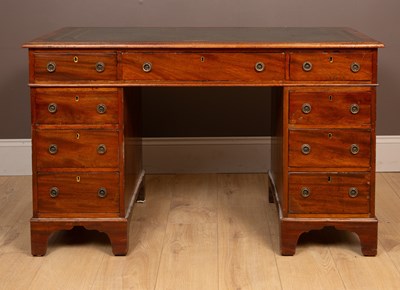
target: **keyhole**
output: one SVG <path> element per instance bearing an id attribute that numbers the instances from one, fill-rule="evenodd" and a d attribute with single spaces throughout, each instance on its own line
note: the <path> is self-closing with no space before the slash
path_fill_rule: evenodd
<path id="1" fill-rule="evenodd" d="M 332 181 L 331 176 L 328 176 L 328 182 L 331 182 Z"/>
<path id="2" fill-rule="evenodd" d="M 80 98 L 79 97 L 77 94 L 75 97 L 75 101 L 78 102 Z"/>
<path id="3" fill-rule="evenodd" d="M 79 140 L 80 138 L 80 133 L 76 133 L 76 139 Z"/>
<path id="4" fill-rule="evenodd" d="M 75 57 L 73 59 L 74 63 L 78 63 L 79 59 L 77 56 L 73 56 Z"/>
<path id="5" fill-rule="evenodd" d="M 333 96 L 331 94 L 329 97 L 329 101 L 332 101 L 333 100 Z"/>
<path id="6" fill-rule="evenodd" d="M 202 63 L 203 62 L 205 61 L 205 57 L 203 56 L 202 55 L 200 59 Z"/>
<path id="7" fill-rule="evenodd" d="M 329 58 L 329 62 L 332 63 L 333 63 L 333 57 L 331 55 Z"/>
<path id="8" fill-rule="evenodd" d="M 79 183 L 81 179 L 80 180 L 80 176 L 76 176 L 76 182 L 78 182 Z"/>
<path id="9" fill-rule="evenodd" d="M 333 134 L 332 133 L 328 133 L 328 137 L 330 140 L 333 136 Z"/>

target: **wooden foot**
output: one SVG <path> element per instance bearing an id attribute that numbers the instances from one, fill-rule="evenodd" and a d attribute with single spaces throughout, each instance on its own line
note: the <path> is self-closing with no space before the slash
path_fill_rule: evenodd
<path id="1" fill-rule="evenodd" d="M 106 233 L 110 240 L 113 254 L 119 256 L 126 255 L 128 251 L 128 247 L 129 223 L 127 219 L 123 218 L 113 218 L 97 220 L 95 219 L 62 219 L 48 218 L 44 219 L 36 218 L 31 218 L 31 251 L 33 256 L 44 256 L 47 251 L 49 237 L 53 232 L 63 230 L 70 230 L 76 226 L 81 226 L 89 230 L 97 230 Z"/>
<path id="2" fill-rule="evenodd" d="M 340 225 L 336 226 L 337 229 L 346 230 L 353 232 L 357 234 L 359 238 L 361 246 L 361 250 L 364 256 L 377 256 L 378 228 L 378 224 L 377 220 L 371 222 L 365 223 L 367 222 L 360 222 L 344 226 Z"/>
<path id="3" fill-rule="evenodd" d="M 373 218 L 363 219 L 345 219 L 337 221 L 320 219 L 306 218 L 299 218 L 295 219 L 287 218 L 283 218 L 280 222 L 280 250 L 282 255 L 286 256 L 295 254 L 297 243 L 299 238 L 302 233 L 311 231 L 312 230 L 319 230 L 325 227 L 332 226 L 339 230 L 344 230 L 356 233 L 359 237 L 363 255 L 368 256 L 375 256 L 377 253 L 377 220 Z"/>

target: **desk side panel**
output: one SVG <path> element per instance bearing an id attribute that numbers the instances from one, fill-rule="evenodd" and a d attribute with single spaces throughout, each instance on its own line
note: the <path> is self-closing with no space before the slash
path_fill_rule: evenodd
<path id="1" fill-rule="evenodd" d="M 141 89 L 138 87 L 127 88 L 121 89 L 121 94 L 123 94 L 123 113 L 124 135 L 123 145 L 124 157 L 124 161 L 122 164 L 124 173 L 122 179 L 124 191 L 122 193 L 121 199 L 125 201 L 121 206 L 121 218 L 128 215 L 134 200 L 137 196 L 143 176 L 142 159 L 142 139 L 141 94 Z"/>

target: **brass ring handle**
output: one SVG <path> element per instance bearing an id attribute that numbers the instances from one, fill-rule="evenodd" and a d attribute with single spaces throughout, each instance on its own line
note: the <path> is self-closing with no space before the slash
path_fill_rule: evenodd
<path id="1" fill-rule="evenodd" d="M 311 150 L 311 146 L 308 144 L 303 144 L 301 147 L 301 152 L 305 155 L 306 155 L 310 154 Z"/>
<path id="2" fill-rule="evenodd" d="M 308 114 L 310 113 L 312 108 L 311 106 L 312 105 L 308 103 L 304 103 L 302 106 L 302 111 L 304 114 Z"/>
<path id="3" fill-rule="evenodd" d="M 102 62 L 97 62 L 95 66 L 96 71 L 99 73 L 103 72 L 105 69 L 105 64 Z"/>
<path id="4" fill-rule="evenodd" d="M 360 71 L 361 67 L 359 63 L 355 62 L 353 62 L 350 67 L 351 71 L 354 73 L 356 73 Z"/>
<path id="5" fill-rule="evenodd" d="M 50 103 L 48 106 L 48 111 L 52 114 L 56 113 L 57 109 L 57 104 L 55 103 Z"/>
<path id="6" fill-rule="evenodd" d="M 143 71 L 147 73 L 149 73 L 152 69 L 152 63 L 148 62 L 145 62 L 142 67 Z"/>
<path id="7" fill-rule="evenodd" d="M 261 72 L 265 70 L 265 64 L 262 62 L 257 62 L 255 65 L 255 69 L 257 72 Z"/>
<path id="8" fill-rule="evenodd" d="M 353 114 L 357 114 L 359 113 L 359 109 L 360 109 L 358 104 L 352 104 L 350 107 L 350 112 Z"/>
<path id="9" fill-rule="evenodd" d="M 55 144 L 51 144 L 48 149 L 49 153 L 53 155 L 57 153 L 58 151 L 58 146 Z"/>
<path id="10" fill-rule="evenodd" d="M 304 198 L 308 198 L 310 196 L 311 192 L 309 188 L 305 187 L 304 186 L 301 190 L 301 196 Z"/>
<path id="11" fill-rule="evenodd" d="M 107 109 L 106 105 L 104 104 L 98 104 L 96 108 L 96 109 L 99 114 L 103 114 L 106 113 Z"/>
<path id="12" fill-rule="evenodd" d="M 97 153 L 100 155 L 104 155 L 107 151 L 106 145 L 102 144 L 101 144 L 99 145 L 98 145 L 97 149 Z"/>
<path id="13" fill-rule="evenodd" d="M 47 71 L 50 73 L 52 73 L 56 71 L 56 63 L 54 62 L 49 62 L 47 65 Z"/>
<path id="14" fill-rule="evenodd" d="M 349 189 L 348 193 L 351 198 L 354 198 L 358 196 L 358 192 L 359 193 L 357 188 L 356 187 L 353 187 L 349 188 Z"/>
<path id="15" fill-rule="evenodd" d="M 59 194 L 59 189 L 56 187 L 52 187 L 51 189 L 50 187 L 49 193 L 52 198 L 56 198 Z"/>
<path id="16" fill-rule="evenodd" d="M 350 150 L 353 155 L 355 155 L 359 153 L 359 149 L 360 150 L 358 145 L 357 144 L 353 144 L 350 146 Z"/>
<path id="17" fill-rule="evenodd" d="M 302 67 L 305 72 L 308 72 L 312 70 L 313 66 L 311 62 L 307 61 L 305 62 L 304 62 Z"/>
<path id="18" fill-rule="evenodd" d="M 102 187 L 98 189 L 98 196 L 101 198 L 105 198 L 107 195 L 107 189 L 103 187 Z"/>

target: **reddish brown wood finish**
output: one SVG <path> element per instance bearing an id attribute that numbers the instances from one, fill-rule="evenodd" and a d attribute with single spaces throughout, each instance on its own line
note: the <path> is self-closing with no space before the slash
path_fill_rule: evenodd
<path id="1" fill-rule="evenodd" d="M 373 53 L 370 51 L 361 52 L 325 51 L 313 51 L 311 52 L 294 52 L 290 54 L 290 80 L 299 81 L 372 81 L 372 59 Z M 354 63 L 358 63 L 361 67 L 357 73 L 351 72 L 351 65 Z M 312 66 L 311 71 L 304 71 L 303 64 L 308 61 Z"/>
<path id="2" fill-rule="evenodd" d="M 33 256 L 44 256 L 46 253 L 49 236 L 54 232 L 62 230 L 70 230 L 76 226 L 82 226 L 89 230 L 97 230 L 107 234 L 111 242 L 113 255 L 122 256 L 127 255 L 129 243 L 129 219 L 123 218 L 84 219 L 73 219 L 67 220 L 63 219 L 31 218 L 31 251 Z"/>
<path id="3" fill-rule="evenodd" d="M 75 88 L 71 89 L 59 88 L 38 88 L 31 91 L 35 97 L 34 124 L 119 124 L 119 113 L 117 89 L 113 88 L 109 89 L 105 88 Z M 56 112 L 50 112 L 49 108 L 51 104 L 56 105 Z M 99 111 L 99 105 L 104 107 L 105 111 Z"/>
<path id="4" fill-rule="evenodd" d="M 37 183 L 38 181 L 38 213 L 42 218 L 52 214 L 60 216 L 70 213 L 77 215 L 85 213 L 114 213 L 118 218 L 119 208 L 119 176 L 118 172 L 106 173 L 76 173 L 48 173 L 38 174 Z M 50 195 L 51 188 L 57 188 L 59 192 L 55 198 Z M 99 189 L 106 192 L 105 196 L 99 196 Z"/>
<path id="5" fill-rule="evenodd" d="M 289 215 L 292 214 L 368 214 L 370 210 L 370 181 L 369 174 L 357 173 L 353 174 L 349 173 L 344 174 L 340 173 L 304 174 L 299 174 L 291 173 L 289 176 Z M 352 197 L 349 192 L 352 189 L 357 191 L 357 196 Z M 309 195 L 304 197 L 302 190 L 306 190 Z"/>
<path id="6" fill-rule="evenodd" d="M 122 55 L 123 68 L 123 80 L 183 81 L 272 81 L 282 80 L 284 77 L 284 64 L 285 56 L 283 52 L 277 53 L 215 53 L 203 52 L 193 53 L 173 52 L 155 53 L 127 53 Z M 143 67 L 144 63 L 151 63 L 152 67 L 151 72 L 144 72 Z M 255 67 L 257 63 L 262 63 L 265 67 L 260 72 L 256 71 Z"/>
<path id="7" fill-rule="evenodd" d="M 86 52 L 78 51 L 74 52 L 68 51 L 55 52 L 40 52 L 34 53 L 34 80 L 37 82 L 62 82 L 85 81 L 93 80 L 97 81 L 102 80 L 117 80 L 116 59 L 116 53 L 110 52 Z M 96 71 L 96 64 L 103 63 L 104 65 L 104 71 L 100 72 Z M 49 63 L 55 63 L 55 71 L 50 73 L 47 69 Z"/>
<path id="8" fill-rule="evenodd" d="M 383 44 L 349 28 L 65 28 L 25 44 L 29 49 L 32 122 L 33 214 L 31 222 L 32 255 L 45 255 L 48 237 L 54 231 L 80 226 L 105 232 L 110 238 L 114 255 L 126 255 L 128 247 L 128 223 L 135 199 L 144 200 L 141 136 L 141 86 L 273 86 L 272 108 L 273 139 L 270 178 L 270 201 L 275 200 L 278 208 L 281 231 L 281 254 L 293 256 L 300 233 L 331 226 L 359 234 L 363 255 L 375 255 L 377 243 L 377 222 L 375 215 L 375 137 L 377 62 L 377 51 Z M 100 187 L 110 188 L 106 197 L 100 199 L 96 193 Z M 60 194 L 55 198 L 48 195 L 51 187 L 60 188 Z M 304 143 L 311 146 L 310 154 L 302 154 L 301 147 Z M 305 198 L 299 192 L 305 186 L 311 190 L 310 196 Z M 356 197 L 349 197 L 349 189 L 355 187 L 359 191 Z M 354 144 L 359 145 L 359 153 L 352 154 L 349 147 Z M 99 104 L 104 104 L 107 110 L 103 115 L 96 109 Z M 48 147 L 53 144 L 57 145 L 57 153 L 51 154 Z M 99 154 L 97 147 L 103 143 L 107 152 Z M 151 71 L 145 72 L 142 65 L 151 62 Z M 303 104 L 310 104 L 311 112 L 304 113 Z M 57 111 L 49 112 L 49 104 L 56 104 Z M 349 111 L 354 104 L 360 109 L 357 113 Z M 49 62 L 56 66 L 53 73 L 48 70 Z M 352 71 L 351 66 L 356 63 L 360 67 L 359 71 Z M 308 61 L 312 67 L 308 70 L 302 66 Z M 95 70 L 98 64 L 104 65 L 104 70 Z M 262 66 L 257 72 L 256 63 Z"/>
<path id="9" fill-rule="evenodd" d="M 361 167 L 370 168 L 371 132 L 368 130 L 351 130 L 325 129 L 321 130 L 312 128 L 313 129 L 289 130 L 289 167 L 326 167 Z M 304 154 L 301 147 L 306 144 L 310 146 L 310 154 Z M 356 154 L 352 154 L 351 147 L 353 144 L 359 146 L 359 152 Z"/>
<path id="10" fill-rule="evenodd" d="M 119 149 L 118 132 L 109 130 L 98 130 L 77 129 L 73 130 L 37 130 L 35 133 L 35 143 L 37 154 L 37 168 L 91 168 L 95 167 L 112 168 L 118 168 L 119 164 Z M 49 148 L 53 144 L 57 146 L 57 153 L 51 154 Z M 105 153 L 101 153 L 99 146 L 105 146 Z"/>
<path id="11" fill-rule="evenodd" d="M 363 92 L 354 92 L 350 91 L 344 92 L 330 92 L 325 89 L 324 91 L 306 92 L 294 92 L 290 94 L 289 109 L 289 125 L 325 126 L 332 126 L 336 128 L 340 126 L 345 127 L 365 127 L 369 128 L 371 124 L 371 91 L 367 90 Z M 303 106 L 307 106 L 308 104 L 311 108 L 310 112 L 303 112 Z M 351 108 L 358 105 L 358 112 L 351 112 Z"/>

